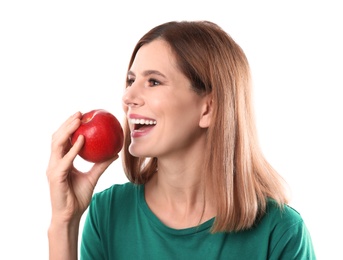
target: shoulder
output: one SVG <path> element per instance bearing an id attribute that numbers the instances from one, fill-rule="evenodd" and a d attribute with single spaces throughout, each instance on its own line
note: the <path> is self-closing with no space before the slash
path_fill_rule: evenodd
<path id="1" fill-rule="evenodd" d="M 137 192 L 140 188 L 141 187 L 130 182 L 126 182 L 128 183 L 120 184 L 115 184 L 104 190 L 96 193 L 93 196 L 92 200 L 92 204 L 103 204 L 101 205 L 115 203 L 117 206 L 122 203 L 126 203 L 128 200 L 132 199 L 136 196 Z"/>
<path id="2" fill-rule="evenodd" d="M 295 236 L 299 235 L 303 231 L 301 231 L 304 227 L 304 221 L 300 213 L 291 206 L 286 204 L 282 205 L 277 204 L 274 200 L 268 200 L 268 202 L 265 213 L 258 225 L 269 231 L 274 238 L 283 236 L 287 234 Z"/>
<path id="3" fill-rule="evenodd" d="M 137 189 L 139 186 L 134 184 L 130 182 L 126 182 L 128 183 L 120 184 L 114 184 L 108 188 L 94 194 L 95 197 L 99 197 L 108 196 L 111 194 L 120 194 L 128 192 L 130 192 Z"/>
<path id="4" fill-rule="evenodd" d="M 279 205 L 273 200 L 268 200 L 267 206 L 264 218 L 269 221 L 271 222 L 271 224 L 284 226 L 285 228 L 290 227 L 293 225 L 295 225 L 303 223 L 303 219 L 299 212 L 295 209 L 289 205 L 285 204 L 283 205 Z"/>
<path id="5" fill-rule="evenodd" d="M 295 259 L 315 259 L 313 247 L 309 231 L 308 230 L 300 213 L 289 205 L 282 205 L 281 207 L 274 201 L 270 200 L 268 203 L 265 215 L 259 224 L 263 229 L 269 233 L 270 255 L 278 256 L 278 259 L 287 259 L 286 256 L 292 255 L 292 258 L 295 254 L 300 257 Z"/>

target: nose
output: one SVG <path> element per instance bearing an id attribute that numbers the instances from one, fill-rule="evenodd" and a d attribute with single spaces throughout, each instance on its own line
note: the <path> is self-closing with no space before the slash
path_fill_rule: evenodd
<path id="1" fill-rule="evenodd" d="M 127 108 L 130 107 L 130 108 L 142 106 L 144 103 L 143 97 L 141 92 L 139 89 L 139 85 L 137 84 L 132 84 L 132 85 L 126 88 L 122 98 L 123 106 Z"/>

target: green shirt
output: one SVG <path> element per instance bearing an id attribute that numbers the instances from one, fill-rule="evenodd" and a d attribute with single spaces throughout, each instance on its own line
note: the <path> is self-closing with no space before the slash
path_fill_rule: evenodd
<path id="1" fill-rule="evenodd" d="M 215 219 L 211 219 L 197 227 L 176 230 L 165 225 L 149 209 L 144 197 L 144 185 L 127 184 L 117 184 L 101 192 L 94 194 L 84 225 L 80 252 L 82 260 L 89 259 L 93 260 L 108 259 L 122 259 L 126 260 L 137 259 L 151 260 L 176 259 L 196 260 L 201 259 L 237 259 L 242 260 L 247 259 L 251 260 L 266 259 L 288 260 L 293 259 L 316 259 L 310 236 L 301 216 L 295 210 L 288 206 L 281 210 L 274 203 L 270 201 L 265 215 L 256 227 L 244 231 L 228 233 L 216 233 L 212 235 L 209 231 Z"/>

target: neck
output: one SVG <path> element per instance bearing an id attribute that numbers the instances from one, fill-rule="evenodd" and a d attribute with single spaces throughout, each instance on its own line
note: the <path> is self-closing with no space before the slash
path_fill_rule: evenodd
<path id="1" fill-rule="evenodd" d="M 162 161 L 159 160 L 158 171 L 146 185 L 146 201 L 151 209 L 160 220 L 170 227 L 179 228 L 185 228 L 195 226 L 215 216 L 214 206 L 211 199 L 209 190 L 205 191 L 205 187 L 201 181 L 202 169 L 200 161 L 192 160 L 188 164 L 181 160 L 176 160 L 179 163 Z"/>

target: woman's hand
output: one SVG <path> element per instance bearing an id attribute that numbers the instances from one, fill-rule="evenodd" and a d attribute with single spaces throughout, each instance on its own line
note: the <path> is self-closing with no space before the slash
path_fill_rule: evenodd
<path id="1" fill-rule="evenodd" d="M 76 169 L 73 164 L 74 160 L 84 143 L 84 137 L 81 135 L 72 147 L 69 140 L 72 133 L 80 126 L 82 114 L 77 112 L 62 124 L 58 130 L 53 134 L 51 148 L 51 154 L 46 174 L 49 182 L 52 211 L 52 222 L 56 221 L 59 223 L 71 223 L 74 219 L 77 223 L 89 204 L 96 184 L 101 175 L 107 168 L 117 157 L 102 163 L 98 163 L 94 164 L 90 171 L 83 173 Z"/>
<path id="2" fill-rule="evenodd" d="M 49 162 L 46 173 L 49 182 L 52 211 L 51 221 L 48 232 L 49 246 L 49 260 L 62 259 L 78 259 L 78 241 L 79 225 L 81 217 L 87 208 L 89 204 L 96 184 L 101 175 L 107 168 L 117 157 L 102 163 L 95 163 L 90 170 L 84 173 L 77 170 L 73 164 L 74 160 L 84 143 L 84 137 L 80 135 L 73 147 L 70 142 L 70 135 L 80 126 L 82 114 L 77 112 L 61 125 L 59 129 L 53 134 L 51 148 L 51 153 Z"/>

